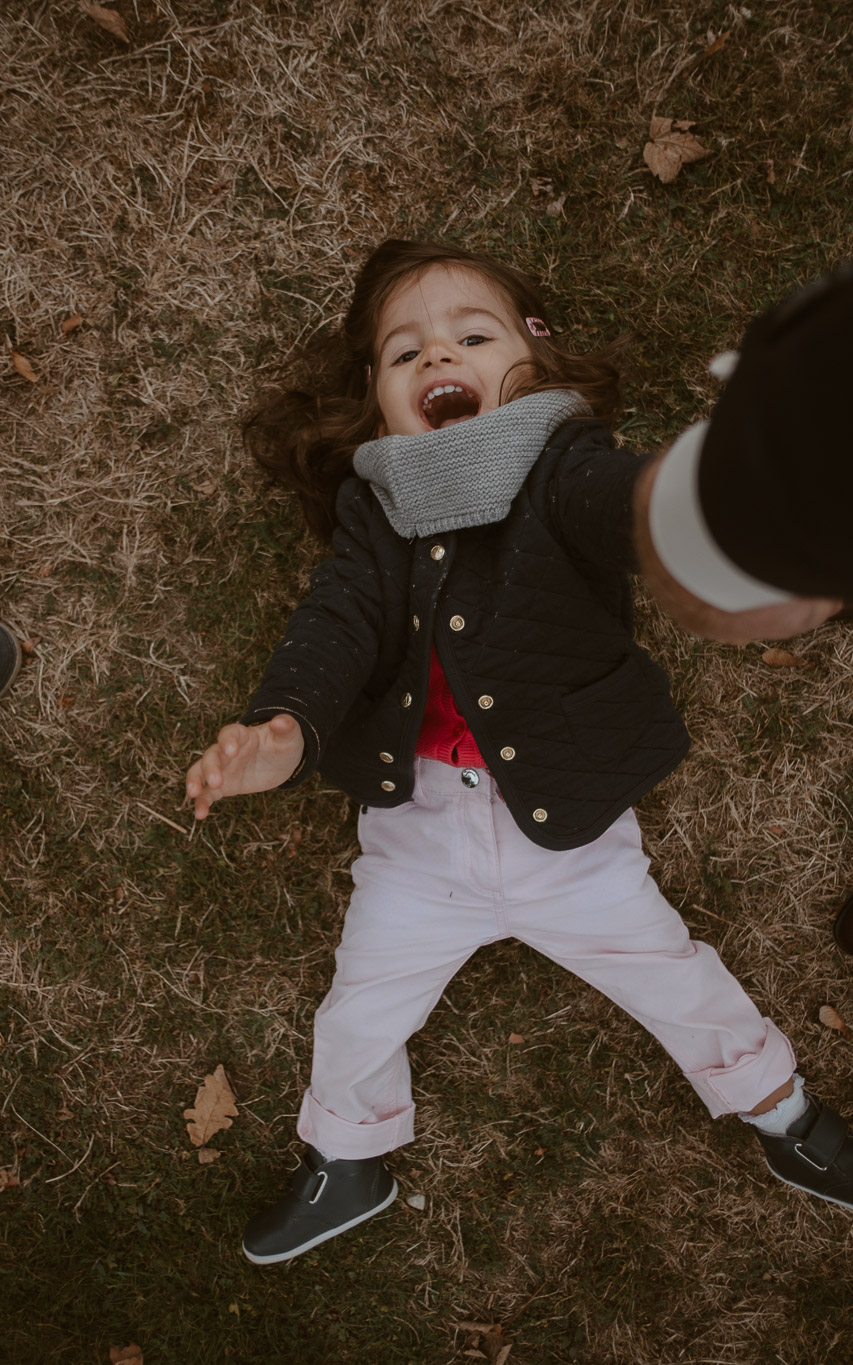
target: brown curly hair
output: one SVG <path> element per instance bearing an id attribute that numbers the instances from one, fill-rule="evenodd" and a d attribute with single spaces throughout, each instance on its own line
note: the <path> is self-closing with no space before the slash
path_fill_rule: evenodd
<path id="1" fill-rule="evenodd" d="M 339 485 L 352 471 L 352 457 L 357 447 L 377 435 L 382 416 L 368 377 L 383 306 L 402 281 L 419 276 L 434 266 L 457 267 L 478 272 L 502 293 L 520 322 L 529 317 L 542 319 L 550 333 L 547 307 L 534 281 L 522 272 L 485 256 L 448 244 L 389 239 L 372 252 L 356 279 L 351 305 L 340 333 L 324 336 L 303 354 L 303 363 L 310 364 L 314 393 L 291 387 L 268 394 L 243 425 L 245 447 L 263 468 L 297 493 L 309 528 L 322 539 L 329 539 L 336 524 L 335 505 Z M 620 374 L 616 364 L 626 345 L 623 337 L 602 350 L 581 356 L 568 352 L 553 335 L 527 338 L 532 355 L 510 382 L 504 401 L 542 390 L 565 387 L 580 393 L 599 420 L 612 423 L 621 403 Z"/>

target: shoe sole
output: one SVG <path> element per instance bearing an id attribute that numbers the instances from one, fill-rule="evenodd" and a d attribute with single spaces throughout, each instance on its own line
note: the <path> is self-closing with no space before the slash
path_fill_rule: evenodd
<path id="1" fill-rule="evenodd" d="M 351 1220 L 315 1237 L 295 1248 L 286 1252 L 263 1256 L 252 1254 L 243 1243 L 242 1249 L 245 1256 L 252 1263 L 258 1265 L 269 1265 L 292 1259 L 325 1242 L 357 1226 L 385 1209 L 396 1199 L 398 1192 L 397 1182 L 393 1181 L 391 1191 L 384 1201 L 366 1212 Z"/>
<path id="2" fill-rule="evenodd" d="M 820 1198 L 827 1202 L 831 1202 L 838 1206 L 850 1212 L 853 1212 L 853 1204 L 844 1201 L 827 1194 L 823 1194 L 810 1188 L 799 1184 L 787 1178 L 780 1175 L 765 1158 L 766 1163 L 768 1168 L 775 1177 L 790 1187 L 800 1190 L 814 1197 Z"/>
<path id="3" fill-rule="evenodd" d="M 18 676 L 22 666 L 23 660 L 23 653 L 20 643 L 8 625 L 4 622 L 0 622 L 4 632 L 8 637 L 15 651 L 16 655 L 15 661 L 11 673 L 0 688 L 0 696 L 4 695 L 12 686 Z"/>

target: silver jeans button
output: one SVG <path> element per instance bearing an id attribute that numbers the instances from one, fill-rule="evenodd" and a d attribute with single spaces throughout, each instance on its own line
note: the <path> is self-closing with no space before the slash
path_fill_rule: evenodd
<path id="1" fill-rule="evenodd" d="M 461 780 L 464 786 L 470 789 L 474 788 L 479 784 L 480 778 L 479 774 L 476 769 L 469 768 L 461 769 Z"/>

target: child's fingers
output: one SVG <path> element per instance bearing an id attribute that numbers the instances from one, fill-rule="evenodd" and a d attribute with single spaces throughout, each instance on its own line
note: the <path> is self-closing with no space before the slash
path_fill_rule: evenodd
<path id="1" fill-rule="evenodd" d="M 269 725 L 270 733 L 277 739 L 286 739 L 292 736 L 294 732 L 298 727 L 294 717 L 288 714 L 281 714 L 271 718 Z"/>
<path id="2" fill-rule="evenodd" d="M 187 772 L 185 783 L 187 796 L 190 798 L 197 796 L 201 791 L 203 784 L 200 768 L 200 761 L 191 765 Z"/>
<path id="3" fill-rule="evenodd" d="M 224 727 L 219 733 L 217 740 L 217 746 L 225 758 L 232 758 L 236 756 L 249 734 L 248 728 L 238 723 L 234 723 Z"/>

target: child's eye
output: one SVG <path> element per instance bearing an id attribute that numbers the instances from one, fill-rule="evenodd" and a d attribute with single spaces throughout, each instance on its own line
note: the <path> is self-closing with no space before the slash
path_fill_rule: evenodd
<path id="1" fill-rule="evenodd" d="M 473 334 L 464 338 L 463 337 L 461 344 L 465 346 L 479 345 L 488 341 L 490 339 L 481 334 Z"/>
<path id="2" fill-rule="evenodd" d="M 417 350 L 408 350 L 404 352 L 392 362 L 395 365 L 405 364 L 416 357 L 418 353 Z"/>

